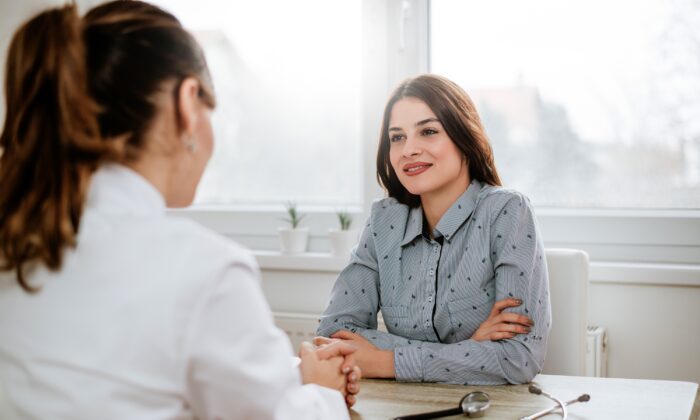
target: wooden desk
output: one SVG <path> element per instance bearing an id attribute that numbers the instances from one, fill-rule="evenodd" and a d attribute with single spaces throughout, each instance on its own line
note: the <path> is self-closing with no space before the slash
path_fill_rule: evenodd
<path id="1" fill-rule="evenodd" d="M 584 393 L 591 395 L 590 402 L 574 404 L 568 407 L 570 419 L 689 419 L 696 420 L 700 410 L 700 395 L 697 384 L 686 382 L 544 375 L 538 375 L 533 382 L 549 393 L 565 401 L 575 398 Z M 392 380 L 363 380 L 357 404 L 351 411 L 351 419 L 356 420 L 390 419 L 397 416 L 456 407 L 461 398 L 468 392 L 482 390 L 491 396 L 491 406 L 485 415 L 484 419 L 518 419 L 554 405 L 554 402 L 543 396 L 529 394 L 527 385 L 479 386 L 464 386 L 420 383 L 398 383 Z M 549 415 L 544 419 L 557 419 L 560 415 Z M 453 416 L 446 419 L 467 418 L 463 416 Z"/>

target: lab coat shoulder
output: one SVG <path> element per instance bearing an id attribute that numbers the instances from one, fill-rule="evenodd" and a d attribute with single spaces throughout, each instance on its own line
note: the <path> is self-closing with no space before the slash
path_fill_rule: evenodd
<path id="1" fill-rule="evenodd" d="M 168 217 L 160 222 L 162 232 L 165 233 L 163 241 L 166 245 L 173 244 L 173 260 L 179 259 L 194 265 L 201 272 L 209 272 L 215 276 L 220 275 L 222 271 L 233 268 L 242 269 L 249 272 L 251 276 L 245 276 L 258 282 L 260 277 L 258 265 L 251 251 L 236 242 L 190 220 L 174 217 Z"/>
<path id="2" fill-rule="evenodd" d="M 283 420 L 300 418 L 317 419 L 348 419 L 348 413 L 340 392 L 314 385 L 302 385 L 299 371 L 291 365 L 292 348 L 284 332 L 275 327 L 272 315 L 259 285 L 259 272 L 252 254 L 242 246 L 190 221 L 173 219 L 166 222 L 169 237 L 173 240 L 190 240 L 187 253 L 182 257 L 207 261 L 211 266 L 212 282 L 196 306 L 194 317 L 189 329 L 188 362 L 188 395 L 194 411 L 202 418 L 224 418 L 233 411 L 241 418 L 251 418 Z"/>

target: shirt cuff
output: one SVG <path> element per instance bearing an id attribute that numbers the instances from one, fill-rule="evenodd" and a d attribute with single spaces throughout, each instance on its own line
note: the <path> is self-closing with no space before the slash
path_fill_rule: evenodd
<path id="1" fill-rule="evenodd" d="M 397 381 L 408 382 L 421 382 L 423 379 L 423 371 L 422 350 L 417 347 L 396 347 L 394 351 L 395 377 Z"/>

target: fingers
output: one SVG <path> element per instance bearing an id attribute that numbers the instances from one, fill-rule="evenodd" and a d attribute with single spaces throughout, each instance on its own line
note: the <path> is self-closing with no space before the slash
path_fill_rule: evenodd
<path id="1" fill-rule="evenodd" d="M 336 378 L 336 385 L 332 388 L 339 390 L 344 396 L 349 393 L 348 388 L 348 384 L 349 384 L 347 375 L 341 371 L 341 367 L 345 359 L 341 356 L 331 357 L 331 358 L 319 361 L 318 364 L 327 366 L 327 372 Z"/>
<path id="2" fill-rule="evenodd" d="M 497 332 L 509 332 L 517 334 L 526 334 L 530 332 L 530 329 L 531 328 L 516 324 L 503 323 L 499 323 L 492 327 L 492 331 Z"/>
<path id="3" fill-rule="evenodd" d="M 300 348 L 299 357 L 303 360 L 310 359 L 308 358 L 318 359 L 318 357 L 316 353 L 316 348 L 311 343 L 307 342 L 302 342 L 300 346 Z"/>
<path id="4" fill-rule="evenodd" d="M 522 300 L 517 298 L 508 298 L 495 302 L 491 312 L 492 316 L 501 312 L 505 309 L 511 307 L 516 307 L 522 305 Z"/>
<path id="5" fill-rule="evenodd" d="M 361 371 L 359 367 L 355 366 L 348 375 L 348 384 L 358 384 L 358 392 L 359 390 L 359 382 L 361 378 Z"/>
<path id="6" fill-rule="evenodd" d="M 334 357 L 339 356 L 345 356 L 349 355 L 353 353 L 357 350 L 357 347 L 348 342 L 342 341 L 336 341 L 323 347 L 319 348 L 315 350 L 316 354 L 319 359 L 324 360 Z M 312 344 L 306 343 L 310 346 Z"/>
<path id="7" fill-rule="evenodd" d="M 527 327 L 531 327 L 534 323 L 531 319 L 526 316 L 520 314 L 512 313 L 502 313 L 496 317 L 492 320 L 496 323 L 502 323 L 506 322 L 519 324 Z"/>
<path id="8" fill-rule="evenodd" d="M 351 373 L 348 376 L 347 380 L 348 380 L 346 388 L 347 392 L 345 397 L 347 406 L 352 407 L 356 402 L 356 396 L 360 391 L 360 386 L 359 382 L 361 378 L 361 371 L 359 367 L 355 366 Z"/>
<path id="9" fill-rule="evenodd" d="M 330 344 L 339 340 L 321 336 L 317 336 L 313 338 L 313 344 L 317 346 L 321 346 Z"/>
<path id="10" fill-rule="evenodd" d="M 356 362 L 354 354 L 350 354 L 345 356 L 343 365 L 341 369 L 343 373 L 344 374 L 348 375 L 348 378 L 353 369 L 356 366 Z"/>
<path id="11" fill-rule="evenodd" d="M 516 334 L 509 332 L 494 332 L 490 334 L 490 340 L 495 341 L 505 339 L 513 338 Z"/>
<path id="12" fill-rule="evenodd" d="M 349 394 L 348 387 L 348 375 L 340 370 L 345 360 L 345 353 L 355 351 L 350 344 L 343 342 L 334 343 L 317 350 L 311 343 L 303 342 L 300 347 L 300 356 L 302 360 L 299 366 L 303 384 L 314 383 L 329 388 L 338 390 L 345 396 Z M 323 356 L 322 360 L 319 356 Z"/>
<path id="13" fill-rule="evenodd" d="M 357 394 L 359 392 L 360 386 L 358 383 L 348 383 L 347 386 L 347 390 L 348 394 L 353 395 Z"/>
<path id="14" fill-rule="evenodd" d="M 346 330 L 340 330 L 335 333 L 331 335 L 331 338 L 346 340 L 352 340 L 357 338 L 358 337 L 362 337 L 359 335 Z"/>

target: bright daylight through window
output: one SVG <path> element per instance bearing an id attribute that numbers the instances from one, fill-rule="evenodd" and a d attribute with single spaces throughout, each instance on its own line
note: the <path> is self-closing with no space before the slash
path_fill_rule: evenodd
<path id="1" fill-rule="evenodd" d="M 432 0 L 431 5 L 431 72 L 447 76 L 463 86 L 475 101 L 495 150 L 497 165 L 506 185 L 524 192 L 539 206 L 588 208 L 700 208 L 700 2 L 687 0 L 652 0 L 641 2 L 629 0 L 542 1 L 500 0 L 463 1 L 459 0 Z"/>
<path id="2" fill-rule="evenodd" d="M 196 204 L 279 205 L 291 200 L 306 205 L 346 206 L 359 204 L 361 197 L 360 153 L 361 1 L 341 2 L 318 0 L 274 1 L 162 0 L 155 2 L 179 17 L 185 26 L 193 32 L 204 48 L 214 81 L 218 104 L 213 116 L 215 136 L 215 152 L 198 191 Z"/>

